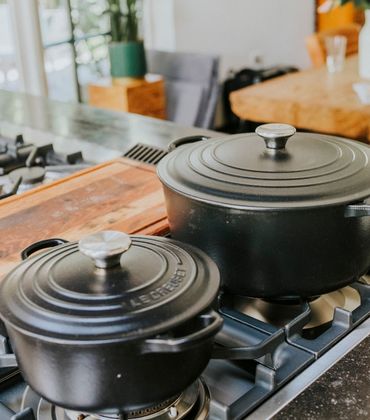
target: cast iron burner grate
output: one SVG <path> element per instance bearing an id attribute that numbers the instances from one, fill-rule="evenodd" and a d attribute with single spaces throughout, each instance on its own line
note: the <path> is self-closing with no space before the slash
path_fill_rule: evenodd
<path id="1" fill-rule="evenodd" d="M 220 295 L 220 311 L 224 319 L 224 327 L 216 337 L 217 344 L 214 352 L 214 356 L 203 375 L 212 395 L 210 417 L 219 420 L 238 420 L 244 418 L 260 405 L 290 380 L 297 376 L 326 352 L 337 344 L 341 339 L 369 317 L 370 311 L 370 283 L 368 275 L 348 286 L 354 289 L 359 296 L 360 304 L 353 311 L 336 306 L 330 327 L 316 337 L 309 339 L 304 337 L 303 330 L 310 323 L 311 317 L 310 302 L 302 302 L 301 312 L 281 327 L 277 327 L 240 312 L 232 306 L 232 301 L 225 295 Z"/>
<path id="2" fill-rule="evenodd" d="M 210 399 L 209 391 L 203 380 L 199 379 L 185 390 L 181 395 L 149 408 L 128 413 L 126 415 L 112 414 L 92 414 L 76 412 L 57 407 L 42 398 L 29 387 L 25 389 L 22 400 L 22 409 L 31 408 L 35 416 L 35 420 L 129 420 L 193 420 L 204 420 L 208 419 Z"/>
<path id="3" fill-rule="evenodd" d="M 271 401 L 270 397 L 274 394 L 292 379 L 303 379 L 305 371 L 312 368 L 329 354 L 335 352 L 351 334 L 361 331 L 361 324 L 370 316 L 370 276 L 366 276 L 348 286 L 359 296 L 360 303 L 351 308 L 336 307 L 329 328 L 314 337 L 305 337 L 303 331 L 311 323 L 311 302 L 303 302 L 299 314 L 295 313 L 292 320 L 287 319 L 284 325 L 276 326 L 243 313 L 234 307 L 227 295 L 220 295 L 220 312 L 224 319 L 224 327 L 216 337 L 213 359 L 209 363 L 202 376 L 212 397 L 209 409 L 209 419 L 226 420 L 239 420 L 253 414 L 255 409 L 262 408 Z M 14 413 L 17 412 L 16 420 L 35 420 L 32 416 L 33 410 L 26 409 L 27 404 L 21 404 L 25 385 L 18 372 L 20 391 L 14 389 L 12 376 L 17 374 L 9 368 L 16 366 L 16 361 L 0 325 L 0 360 L 0 390 L 0 420 L 13 420 Z M 45 418 L 38 416 L 36 420 L 59 420 L 50 416 Z M 107 419 L 91 416 L 85 420 Z M 12 393 L 18 395 L 18 398 L 9 397 Z M 187 417 L 186 420 L 191 419 L 198 417 Z M 31 403 L 27 408 L 34 407 Z M 340 350 L 337 357 L 341 356 Z M 19 411 L 22 406 L 23 411 Z"/>
<path id="4" fill-rule="evenodd" d="M 130 149 L 124 154 L 124 157 L 130 158 L 130 159 L 149 164 L 153 165 L 157 165 L 162 158 L 167 155 L 167 152 L 160 148 L 154 146 L 141 143 L 138 143 Z"/>
<path id="5" fill-rule="evenodd" d="M 55 151 L 52 144 L 46 144 L 41 146 L 25 143 L 21 134 L 12 139 L 0 138 L 0 199 L 5 198 L 20 192 L 26 191 L 42 184 L 59 179 L 74 172 L 91 166 L 91 164 L 84 161 L 81 151 L 64 154 Z"/>

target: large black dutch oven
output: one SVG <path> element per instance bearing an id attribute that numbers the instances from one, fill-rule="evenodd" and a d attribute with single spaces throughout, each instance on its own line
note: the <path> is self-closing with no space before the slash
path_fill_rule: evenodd
<path id="1" fill-rule="evenodd" d="M 211 309 L 219 287 L 219 275 L 216 265 L 202 252 L 174 241 L 156 237 L 130 236 L 117 232 L 107 231 L 88 236 L 77 243 L 64 243 L 23 261 L 3 280 L 0 290 L 0 310 L 23 376 L 30 386 L 43 397 L 56 405 L 75 410 L 98 413 L 125 413 L 149 407 L 175 396 L 189 386 L 202 372 L 210 359 L 214 337 L 221 327 L 223 319 Z M 31 245 L 25 256 L 38 249 L 58 244 L 57 239 Z"/>
<path id="2" fill-rule="evenodd" d="M 203 249 L 218 265 L 224 287 L 231 293 L 263 298 L 282 299 L 310 297 L 334 290 L 349 283 L 367 271 L 370 264 L 370 206 L 363 201 L 370 196 L 370 148 L 362 143 L 331 136 L 295 132 L 294 127 L 283 124 L 266 124 L 257 128 L 256 133 L 230 136 L 183 145 L 198 139 L 193 137 L 178 140 L 172 146 L 172 151 L 158 164 L 158 175 L 164 187 L 167 210 L 172 237 Z"/>

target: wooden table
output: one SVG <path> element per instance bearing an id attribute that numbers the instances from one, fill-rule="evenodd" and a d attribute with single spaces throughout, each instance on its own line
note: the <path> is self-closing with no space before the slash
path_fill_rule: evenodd
<path id="1" fill-rule="evenodd" d="M 325 66 L 321 68 L 308 70 L 290 74 L 258 84 L 233 92 L 230 97 L 233 112 L 242 119 L 260 122 L 278 122 L 291 124 L 300 129 L 336 135 L 370 142 L 370 105 L 362 104 L 353 90 L 352 84 L 361 80 L 358 74 L 358 58 L 356 54 L 347 59 L 343 71 L 332 74 L 328 73 Z"/>

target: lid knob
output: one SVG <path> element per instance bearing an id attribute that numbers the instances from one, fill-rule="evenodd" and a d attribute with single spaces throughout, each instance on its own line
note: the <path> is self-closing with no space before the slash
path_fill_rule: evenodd
<path id="1" fill-rule="evenodd" d="M 116 231 L 103 231 L 89 235 L 81 239 L 78 244 L 80 252 L 89 257 L 94 261 L 96 267 L 101 268 L 108 268 L 119 264 L 121 256 L 124 252 L 128 250 L 131 244 L 130 236 L 124 233 Z"/>
<path id="2" fill-rule="evenodd" d="M 286 124 L 281 124 L 265 124 L 257 127 L 255 131 L 257 135 L 263 138 L 268 149 L 281 150 L 285 149 L 285 145 L 290 137 L 295 134 L 296 130 L 293 126 Z"/>

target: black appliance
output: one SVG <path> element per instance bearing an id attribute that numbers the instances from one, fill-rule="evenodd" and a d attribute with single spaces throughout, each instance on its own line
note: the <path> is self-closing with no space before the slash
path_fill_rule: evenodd
<path id="1" fill-rule="evenodd" d="M 293 72 L 297 71 L 298 69 L 292 66 L 274 66 L 274 67 L 263 69 L 259 69 L 245 68 L 235 72 L 236 71 L 231 70 L 228 75 L 227 79 L 223 82 L 222 89 L 222 99 L 224 118 L 224 125 L 219 129 L 221 131 L 233 134 L 234 133 L 253 131 L 258 124 L 252 122 L 240 120 L 232 111 L 229 97 L 230 93 L 236 90 L 277 77 Z"/>

